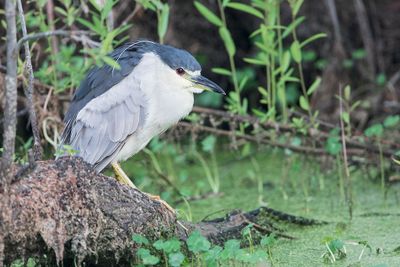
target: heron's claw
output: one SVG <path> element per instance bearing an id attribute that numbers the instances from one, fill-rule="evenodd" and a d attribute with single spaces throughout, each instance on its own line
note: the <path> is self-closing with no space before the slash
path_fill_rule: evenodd
<path id="1" fill-rule="evenodd" d="M 149 198 L 158 202 L 171 212 L 176 215 L 175 209 L 174 209 L 165 201 L 160 198 L 160 196 L 154 195 L 152 195 L 148 193 L 145 194 L 149 197 Z"/>
<path id="2" fill-rule="evenodd" d="M 120 183 L 125 184 L 133 188 L 137 189 L 137 188 L 129 178 L 118 163 L 114 163 L 110 164 L 112 165 L 115 175 L 116 173 L 116 178 Z M 160 198 L 160 196 L 150 195 L 152 194 L 145 193 L 149 198 L 158 202 L 175 215 L 176 215 L 176 213 L 174 209 L 165 201 Z"/>

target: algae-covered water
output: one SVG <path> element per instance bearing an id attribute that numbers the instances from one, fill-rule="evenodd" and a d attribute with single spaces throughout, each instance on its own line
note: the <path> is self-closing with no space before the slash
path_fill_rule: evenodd
<path id="1" fill-rule="evenodd" d="M 349 219 L 348 207 L 341 189 L 339 175 L 334 161 L 329 161 L 325 164 L 316 163 L 314 158 L 301 155 L 290 155 L 278 150 L 262 150 L 251 152 L 251 156 L 241 158 L 234 152 L 218 152 L 214 154 L 217 164 L 212 164 L 212 156 L 205 154 L 204 159 L 213 177 L 218 173 L 220 182 L 219 195 L 174 205 L 183 219 L 198 221 L 207 216 L 220 217 L 233 209 L 252 210 L 263 204 L 280 211 L 310 218 L 326 221 L 330 224 L 319 226 L 297 226 L 284 223 L 275 222 L 276 226 L 283 228 L 288 234 L 297 238 L 293 240 L 278 239 L 272 248 L 272 262 L 274 266 L 400 266 L 400 216 L 399 189 L 394 186 L 389 189 L 385 201 L 379 182 L 368 176 L 360 167 L 352 168 L 353 218 Z M 178 150 L 172 153 L 156 155 L 161 171 L 183 192 L 189 196 L 206 194 L 211 191 L 204 166 L 197 160 L 183 156 L 184 150 Z M 173 193 L 173 189 L 162 181 L 158 175 L 149 171 L 154 165 L 143 155 L 130 160 L 123 165 L 127 172 L 144 191 L 159 194 L 171 204 L 180 198 Z M 346 257 L 333 263 L 324 261 L 320 256 L 327 251 L 324 241 L 330 238 L 345 241 Z M 357 245 L 358 241 L 370 246 Z"/>

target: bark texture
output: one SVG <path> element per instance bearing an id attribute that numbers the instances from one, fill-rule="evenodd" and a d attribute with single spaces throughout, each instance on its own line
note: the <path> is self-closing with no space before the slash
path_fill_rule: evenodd
<path id="1" fill-rule="evenodd" d="M 270 223 L 270 218 L 300 225 L 311 225 L 319 222 L 298 217 L 273 210 L 269 208 L 259 208 L 249 212 L 234 211 L 222 218 L 205 221 L 195 224 L 177 221 L 176 216 L 157 201 L 151 199 L 144 193 L 119 183 L 113 178 L 98 174 L 83 160 L 73 157 L 64 157 L 54 161 L 40 161 L 29 167 L 18 170 L 14 168 L 12 175 L 16 177 L 8 189 L 0 188 L 0 266 L 4 264 L 8 265 L 17 259 L 35 258 L 50 266 L 61 263 L 65 266 L 130 266 L 135 260 L 137 247 L 131 239 L 134 234 L 145 235 L 151 242 L 162 238 L 166 239 L 175 236 L 184 241 L 192 231 L 197 230 L 214 244 L 222 245 L 227 240 L 233 238 L 241 239 L 241 230 L 249 224 L 253 225 L 254 241 L 262 235 L 274 232 L 280 237 L 292 239 Z"/>
<path id="2" fill-rule="evenodd" d="M 17 103 L 17 59 L 16 46 L 17 42 L 16 35 L 16 0 L 5 0 L 5 11 L 7 27 L 7 62 L 5 84 L 5 106 L 4 113 L 3 146 L 4 150 L 2 154 L 0 175 L 2 186 L 7 186 L 9 179 L 9 169 L 13 160 L 13 157 L 15 149 L 16 123 Z"/>
<path id="3" fill-rule="evenodd" d="M 41 257 L 45 254 L 55 257 L 49 261 L 66 263 L 74 261 L 78 263 L 85 261 L 88 265 L 97 263 L 101 266 L 123 265 L 128 263 L 135 256 L 135 247 L 131 240 L 132 235 L 136 233 L 148 236 L 152 239 L 156 239 L 161 236 L 178 235 L 184 234 L 184 229 L 177 229 L 176 218 L 157 202 L 150 199 L 144 194 L 139 191 L 120 184 L 112 178 L 97 173 L 81 160 L 64 158 L 56 161 L 38 162 L 33 170 L 26 170 L 27 175 L 21 174 L 24 178 L 13 182 L 7 195 L 0 194 L 0 199 L 8 198 L 9 207 L 4 200 L 0 202 L 1 217 L 0 222 L 5 234 L 0 237 L 0 247 L 4 248 L 4 263 L 8 264 L 13 260 L 25 257 Z"/>

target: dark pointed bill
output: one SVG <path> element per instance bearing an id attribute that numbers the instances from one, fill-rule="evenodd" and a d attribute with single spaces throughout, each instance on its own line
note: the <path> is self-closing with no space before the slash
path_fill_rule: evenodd
<path id="1" fill-rule="evenodd" d="M 226 94 L 222 88 L 212 81 L 208 79 L 203 76 L 199 75 L 195 76 L 191 76 L 190 79 L 190 80 L 196 85 L 194 86 L 200 89 L 211 91 L 225 95 L 227 95 Z"/>

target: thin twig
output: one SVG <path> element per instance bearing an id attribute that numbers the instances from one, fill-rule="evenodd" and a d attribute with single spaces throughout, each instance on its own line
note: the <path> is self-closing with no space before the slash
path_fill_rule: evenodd
<path id="1" fill-rule="evenodd" d="M 53 0 L 48 0 L 46 6 L 46 10 L 48 21 L 49 26 L 51 31 L 55 31 L 54 20 L 54 4 Z M 58 47 L 58 41 L 56 37 L 57 36 L 52 36 L 51 41 L 52 49 L 52 53 L 53 55 L 57 54 L 59 50 Z"/>
<path id="2" fill-rule="evenodd" d="M 78 38 L 81 36 L 85 36 L 93 34 L 87 31 L 72 31 L 60 30 L 56 30 L 54 31 L 50 31 L 32 34 L 25 36 L 18 41 L 17 46 L 17 51 L 19 51 L 21 47 L 24 43 L 28 41 L 35 40 L 52 36 L 64 36 L 69 37 L 73 39 L 78 39 L 76 40 L 80 41 L 82 40 Z"/>
<path id="3" fill-rule="evenodd" d="M 335 41 L 341 45 L 342 47 L 343 45 L 342 38 L 339 21 L 337 13 L 336 5 L 334 0 L 325 0 L 325 3 L 328 9 L 330 17 L 331 18 L 334 30 Z"/>
<path id="4" fill-rule="evenodd" d="M 30 122 L 32 130 L 33 136 L 33 154 L 36 161 L 40 160 L 42 156 L 42 149 L 40 143 L 40 137 L 37 118 L 33 100 L 33 87 L 34 77 L 30 51 L 29 42 L 24 42 L 25 56 L 25 69 L 29 76 L 28 81 L 28 87 L 24 91 L 27 98 L 29 113 Z M 28 36 L 27 31 L 25 19 L 23 8 L 21 0 L 18 0 L 18 6 L 19 14 L 23 37 Z"/>
<path id="5" fill-rule="evenodd" d="M 345 129 L 343 119 L 343 102 L 342 93 L 342 89 L 340 86 L 339 90 L 340 122 L 341 134 L 342 148 L 345 173 L 346 181 L 346 199 L 348 204 L 349 212 L 350 219 L 352 219 L 352 210 L 353 202 L 352 197 L 351 180 L 350 176 L 348 159 L 347 152 Z"/>
<path id="6" fill-rule="evenodd" d="M 294 152 L 310 154 L 317 155 L 329 155 L 324 148 L 316 148 L 301 146 L 296 146 L 289 144 L 284 143 L 280 143 L 265 139 L 261 139 L 255 136 L 243 134 L 239 134 L 232 131 L 224 130 L 201 125 L 194 125 L 190 123 L 185 122 L 181 122 L 177 125 L 187 128 L 192 129 L 195 131 L 202 131 L 211 133 L 222 136 L 241 138 L 245 140 L 269 145 L 275 147 L 290 149 Z M 365 153 L 365 151 L 361 149 L 353 149 L 348 151 L 349 154 L 357 156 L 363 156 Z"/>

